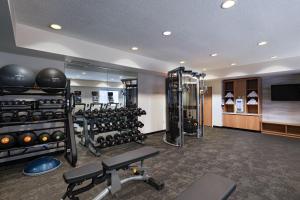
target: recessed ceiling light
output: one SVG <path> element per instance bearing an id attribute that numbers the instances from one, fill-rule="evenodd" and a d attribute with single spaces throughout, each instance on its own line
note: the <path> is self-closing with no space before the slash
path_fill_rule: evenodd
<path id="1" fill-rule="evenodd" d="M 235 0 L 224 0 L 221 5 L 221 8 L 226 9 L 230 8 L 234 6 L 236 2 Z"/>
<path id="2" fill-rule="evenodd" d="M 212 53 L 214 54 L 210 54 L 210 56 L 215 57 L 219 55 L 216 53 Z"/>
<path id="3" fill-rule="evenodd" d="M 163 34 L 163 36 L 169 36 L 173 33 L 170 31 L 165 31 L 161 34 Z"/>
<path id="4" fill-rule="evenodd" d="M 235 66 L 236 64 L 237 63 L 232 63 L 231 66 Z"/>
<path id="5" fill-rule="evenodd" d="M 86 75 L 86 72 L 82 72 L 82 75 Z"/>
<path id="6" fill-rule="evenodd" d="M 207 71 L 207 69 L 205 68 L 203 68 L 203 71 Z"/>
<path id="7" fill-rule="evenodd" d="M 262 42 L 258 42 L 258 46 L 263 46 L 269 43 L 266 41 L 260 41 Z"/>
<path id="8" fill-rule="evenodd" d="M 276 56 L 272 56 L 271 59 L 276 59 L 278 57 Z"/>
<path id="9" fill-rule="evenodd" d="M 137 47 L 135 46 L 131 48 L 131 50 L 136 51 L 140 48 Z"/>
<path id="10" fill-rule="evenodd" d="M 180 61 L 180 64 L 184 64 L 186 62 L 184 61 Z"/>
<path id="11" fill-rule="evenodd" d="M 51 24 L 50 27 L 51 28 L 55 30 L 61 30 L 62 28 L 62 26 L 58 24 Z"/>

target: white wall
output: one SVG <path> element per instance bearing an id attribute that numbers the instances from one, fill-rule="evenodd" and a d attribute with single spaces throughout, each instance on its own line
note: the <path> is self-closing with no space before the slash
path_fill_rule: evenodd
<path id="1" fill-rule="evenodd" d="M 17 64 L 33 70 L 37 73 L 39 71 L 44 68 L 56 68 L 61 70 L 64 71 L 64 62 L 55 60 L 40 58 L 15 54 L 10 53 L 0 52 L 0 67 L 1 67 L 8 64 Z"/>
<path id="2" fill-rule="evenodd" d="M 213 80 L 207 81 L 207 85 L 210 87 L 212 87 L 212 125 L 215 126 L 223 126 L 223 120 L 221 102 L 222 104 L 222 80 L 216 79 L 217 80 Z"/>
<path id="3" fill-rule="evenodd" d="M 263 120 L 266 121 L 273 121 L 283 123 L 292 123 L 299 124 L 300 120 L 300 101 L 271 101 L 271 85 L 290 84 L 299 84 L 300 82 L 300 74 L 291 74 L 289 75 L 285 75 L 265 77 L 262 78 L 262 93 L 263 91 L 262 106 Z"/>
<path id="4" fill-rule="evenodd" d="M 140 117 L 140 119 L 145 125 L 141 131 L 144 133 L 148 133 L 167 129 L 166 128 L 166 107 L 165 84 L 165 77 L 158 75 L 143 73 L 138 73 L 138 106 L 146 110 L 147 115 Z"/>

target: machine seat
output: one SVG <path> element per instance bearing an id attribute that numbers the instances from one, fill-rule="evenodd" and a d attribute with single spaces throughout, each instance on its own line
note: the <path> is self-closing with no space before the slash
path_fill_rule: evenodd
<path id="1" fill-rule="evenodd" d="M 94 178 L 102 174 L 102 168 L 100 164 L 98 163 L 90 163 L 92 164 L 88 164 L 81 167 L 75 168 L 63 174 L 63 177 L 65 181 L 67 184 L 78 183 Z"/>
<path id="2" fill-rule="evenodd" d="M 177 200 L 225 200 L 233 193 L 236 188 L 236 184 L 231 180 L 214 174 L 208 174 L 201 177 L 202 178 L 198 181 L 197 181 L 191 185 L 188 189 L 181 193 L 176 199 Z"/>
<path id="3" fill-rule="evenodd" d="M 105 159 L 102 161 L 103 169 L 108 170 L 106 171 L 112 170 L 116 170 L 127 167 L 128 166 L 133 163 L 147 159 L 156 155 L 160 152 L 156 149 L 152 147 L 143 147 L 132 151 L 127 152 L 111 158 Z"/>

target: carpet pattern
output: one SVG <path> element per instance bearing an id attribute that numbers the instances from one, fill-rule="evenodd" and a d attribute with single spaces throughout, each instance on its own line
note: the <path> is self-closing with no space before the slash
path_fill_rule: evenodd
<path id="1" fill-rule="evenodd" d="M 146 145 L 156 147 L 161 151 L 160 155 L 145 161 L 145 165 L 149 168 L 149 173 L 160 180 L 164 180 L 165 184 L 165 188 L 161 191 L 157 191 L 148 185 L 140 182 L 127 183 L 120 192 L 113 196 L 108 196 L 106 200 L 170 200 L 175 198 L 191 184 L 202 176 L 207 173 L 214 173 L 234 180 L 237 184 L 237 189 L 229 199 L 232 200 L 300 200 L 300 139 L 292 139 L 238 130 L 215 128 L 207 128 L 203 139 L 198 139 L 187 136 L 184 147 L 178 148 L 170 146 L 162 142 L 162 133 L 150 135 L 146 141 Z M 67 185 L 63 181 L 62 174 L 71 168 L 61 155 L 57 156 L 64 164 L 57 170 L 41 176 L 35 177 L 28 177 L 21 174 L 25 163 L 21 163 L 14 165 L 0 167 L 0 200 L 55 200 L 59 199 L 65 191 Z M 132 143 L 105 149 L 101 157 L 95 157 L 84 148 L 78 145 L 78 149 L 79 157 L 78 166 L 91 162 L 101 162 L 102 159 L 142 147 L 138 144 Z M 79 196 L 83 200 L 93 199 L 106 185 L 102 184 Z M 126 172 L 121 172 L 122 176 L 126 176 Z"/>

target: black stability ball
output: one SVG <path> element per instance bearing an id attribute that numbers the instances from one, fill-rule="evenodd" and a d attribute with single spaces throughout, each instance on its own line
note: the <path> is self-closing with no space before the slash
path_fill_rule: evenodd
<path id="1" fill-rule="evenodd" d="M 42 90 L 48 93 L 56 93 L 62 91 L 59 89 L 50 89 L 53 88 L 65 88 L 66 84 L 66 77 L 64 73 L 57 69 L 53 68 L 48 68 L 41 70 L 38 74 L 36 78 L 36 82 L 38 86 L 42 88 Z"/>
<path id="2" fill-rule="evenodd" d="M 13 92 L 24 92 L 28 90 L 35 85 L 35 76 L 34 72 L 27 68 L 18 65 L 12 64 L 11 65 L 7 65 L 3 66 L 0 70 L 0 85 L 4 87 L 6 91 Z"/>

